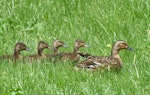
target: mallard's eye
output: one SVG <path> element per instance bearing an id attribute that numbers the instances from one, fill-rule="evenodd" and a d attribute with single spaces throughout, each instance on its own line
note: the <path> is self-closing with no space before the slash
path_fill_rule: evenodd
<path id="1" fill-rule="evenodd" d="M 128 44 L 124 43 L 122 44 L 125 46 Z"/>
<path id="2" fill-rule="evenodd" d="M 22 46 L 19 46 L 19 48 L 22 48 Z"/>

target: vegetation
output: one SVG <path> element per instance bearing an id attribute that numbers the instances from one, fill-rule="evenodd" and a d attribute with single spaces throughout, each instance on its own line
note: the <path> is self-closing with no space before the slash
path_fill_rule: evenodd
<path id="1" fill-rule="evenodd" d="M 69 62 L 64 62 L 64 64 L 60 64 L 63 62 L 58 62 L 54 65 L 50 62 L 46 60 L 43 62 L 36 62 L 33 64 L 31 64 L 27 61 L 16 64 L 10 64 L 6 61 L 1 61 L 0 68 L 0 91 L 1 95 L 70 95 L 150 95 L 150 84 L 149 80 L 150 72 L 150 58 L 150 36 L 148 32 L 150 21 L 150 0 L 81 0 L 1 0 L 0 5 L 0 55 L 7 54 L 12 54 L 15 43 L 19 41 L 24 42 L 33 52 L 22 52 L 23 55 L 28 55 L 37 52 L 37 43 L 41 40 L 48 42 L 51 46 L 55 39 L 59 39 L 64 41 L 71 48 L 61 48 L 60 51 L 67 52 L 72 51 L 73 42 L 77 39 L 81 39 L 88 43 L 92 48 L 84 48 L 80 49 L 81 51 L 93 54 L 94 55 L 101 55 L 105 56 L 110 55 L 111 48 L 107 46 L 114 44 L 113 43 L 114 41 L 119 40 L 124 40 L 135 50 L 132 52 L 126 51 L 124 50 L 120 52 L 124 65 L 120 72 L 108 72 L 94 71 L 94 72 L 83 70 L 77 72 Z M 44 50 L 45 54 L 47 52 L 51 53 L 51 50 Z"/>

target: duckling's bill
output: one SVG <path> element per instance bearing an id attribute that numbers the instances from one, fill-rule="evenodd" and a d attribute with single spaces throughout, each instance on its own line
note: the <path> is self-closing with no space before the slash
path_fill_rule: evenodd
<path id="1" fill-rule="evenodd" d="M 126 49 L 132 51 L 134 51 L 132 50 L 134 49 L 129 46 L 128 45 Z"/>
<path id="2" fill-rule="evenodd" d="M 68 48 L 69 46 L 65 44 L 62 46 Z"/>
<path id="3" fill-rule="evenodd" d="M 84 46 L 88 48 L 90 48 L 90 46 L 86 44 Z"/>
<path id="4" fill-rule="evenodd" d="M 48 49 L 54 49 L 50 46 L 48 46 Z"/>
<path id="5" fill-rule="evenodd" d="M 31 49 L 30 48 L 26 48 L 26 51 L 31 51 Z"/>

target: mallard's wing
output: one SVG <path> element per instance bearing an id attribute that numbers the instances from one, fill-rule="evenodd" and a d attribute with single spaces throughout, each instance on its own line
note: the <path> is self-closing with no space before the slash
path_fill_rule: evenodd
<path id="1" fill-rule="evenodd" d="M 77 67 L 84 68 L 92 68 L 90 69 L 103 68 L 110 67 L 119 68 L 118 61 L 119 60 L 110 57 L 106 57 L 96 56 L 89 56 L 88 58 L 82 61 L 76 65 Z"/>
<path id="2" fill-rule="evenodd" d="M 92 62 L 98 65 L 98 68 L 104 68 L 108 67 L 113 68 L 118 68 L 116 69 L 121 68 L 121 64 L 120 66 L 118 59 L 110 57 L 94 57 L 90 59 L 92 60 Z"/>

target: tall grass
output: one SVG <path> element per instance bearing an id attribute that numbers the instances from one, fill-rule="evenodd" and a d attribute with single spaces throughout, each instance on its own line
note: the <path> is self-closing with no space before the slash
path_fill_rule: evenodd
<path id="1" fill-rule="evenodd" d="M 71 48 L 61 48 L 60 51 L 67 52 L 72 51 L 73 47 L 72 48 L 73 44 L 76 39 L 81 39 L 87 42 L 92 48 L 83 48 L 79 50 L 90 53 L 94 55 L 109 55 L 111 48 L 107 47 L 107 45 L 112 45 L 114 41 L 119 40 L 125 40 L 130 46 L 134 48 L 134 52 L 124 51 L 126 50 L 120 52 L 124 65 L 120 72 L 106 72 L 94 71 L 94 72 L 83 70 L 79 71 L 75 71 L 69 61 L 62 64 L 59 62 L 55 65 L 48 61 L 44 61 L 42 65 L 41 62 L 36 62 L 32 65 L 27 62 L 22 62 L 16 65 L 3 61 L 1 61 L 0 68 L 0 95 L 46 95 L 44 94 L 52 95 L 64 95 L 62 94 L 71 95 L 111 95 L 149 95 L 150 84 L 149 80 L 150 72 L 150 59 L 150 42 L 148 41 L 149 37 L 147 31 L 148 27 L 150 23 L 150 0 L 95 0 L 91 1 L 87 0 L 1 0 L 0 4 L 0 54 L 12 54 L 15 43 L 19 41 L 23 42 L 32 49 L 32 52 L 21 52 L 24 56 L 38 52 L 36 50 L 38 41 L 43 40 L 47 41 L 51 46 L 55 39 L 59 39 L 64 41 Z M 43 51 L 51 53 L 52 51 L 48 50 Z"/>

